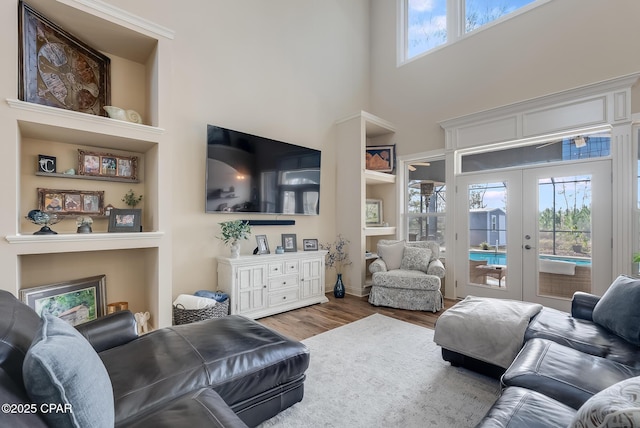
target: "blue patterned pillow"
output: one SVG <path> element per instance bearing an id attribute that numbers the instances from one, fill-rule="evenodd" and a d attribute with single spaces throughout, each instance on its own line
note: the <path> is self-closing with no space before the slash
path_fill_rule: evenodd
<path id="1" fill-rule="evenodd" d="M 426 273 L 428 269 L 430 261 L 431 255 L 431 250 L 423 248 L 406 246 L 408 247 L 405 247 L 401 264 L 400 269 L 405 270 L 416 270 L 421 271 Z"/>
<path id="2" fill-rule="evenodd" d="M 612 427 L 636 427 L 640 426 L 640 377 L 634 377 L 617 383 L 601 391 L 590 398 L 579 408 L 570 425 L 570 428 L 589 428 Z"/>
<path id="3" fill-rule="evenodd" d="M 76 329 L 66 322 L 51 315 L 44 315 L 39 329 L 25 357 L 23 368 L 24 383 L 28 394 L 33 402 L 40 406 L 57 405 L 56 411 L 42 413 L 48 425 L 54 427 L 106 427 L 113 428 L 115 419 L 113 391 L 109 376 L 104 365 L 98 355 L 89 343 Z"/>
<path id="4" fill-rule="evenodd" d="M 606 328 L 617 335 L 634 344 L 640 347 L 640 312 L 638 309 L 640 306 L 640 280 L 626 276 L 620 275 L 603 295 L 594 308 L 592 316 L 594 322 Z"/>

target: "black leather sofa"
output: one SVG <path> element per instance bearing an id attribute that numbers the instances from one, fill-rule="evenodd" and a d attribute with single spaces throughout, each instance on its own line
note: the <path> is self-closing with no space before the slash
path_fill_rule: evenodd
<path id="1" fill-rule="evenodd" d="M 77 328 L 93 347 L 105 367 L 112 386 L 116 427 L 237 427 L 256 426 L 302 399 L 305 375 L 310 359 L 308 348 L 252 320 L 239 316 L 230 316 L 160 329 L 138 337 L 133 313 L 123 311 L 81 325 Z M 40 316 L 6 291 L 0 291 L 0 403 L 4 405 L 0 417 L 0 426 L 37 428 L 47 426 L 43 413 L 32 405 L 25 386 L 22 369 L 25 357 L 41 324 Z M 67 358 L 74 358 L 74 350 L 70 348 Z"/>
<path id="2" fill-rule="evenodd" d="M 594 321 L 593 316 L 594 310 L 601 297 L 577 291 L 573 296 L 571 314 L 544 307 L 530 322 L 524 338 L 524 345 L 513 362 L 506 370 L 449 350 L 442 349 L 443 358 L 457 366 L 462 366 L 490 375 L 500 377 L 503 389 L 500 397 L 477 426 L 483 428 L 514 427 L 540 427 L 637 426 L 625 419 L 635 411 L 636 425 L 640 419 L 637 410 L 640 406 L 640 347 Z M 639 307 L 637 281 L 621 276 L 623 282 L 635 281 L 635 294 L 629 293 L 628 308 Z M 616 425 L 596 424 L 615 413 L 618 418 Z M 636 314 L 627 321 L 634 324 L 637 332 L 639 327 Z"/>

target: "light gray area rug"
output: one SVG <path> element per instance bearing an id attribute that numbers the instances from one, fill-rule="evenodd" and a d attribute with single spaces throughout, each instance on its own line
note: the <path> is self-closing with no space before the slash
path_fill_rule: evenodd
<path id="1" fill-rule="evenodd" d="M 311 359 L 305 383 L 305 395 L 302 401 L 260 425 L 261 428 L 273 427 L 284 428 L 319 427 L 351 428 L 358 427 L 473 427 L 478 423 L 497 398 L 500 390 L 498 381 L 461 368 L 455 368 L 441 358 L 441 350 L 432 340 L 435 331 L 378 314 L 374 315 L 302 341 L 311 349 Z"/>

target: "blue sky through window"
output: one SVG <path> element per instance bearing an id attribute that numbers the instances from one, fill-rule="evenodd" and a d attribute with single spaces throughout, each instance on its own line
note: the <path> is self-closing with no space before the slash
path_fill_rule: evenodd
<path id="1" fill-rule="evenodd" d="M 408 4 L 407 11 L 407 53 L 408 59 L 448 42 L 447 21 L 447 0 L 407 0 Z M 536 0 L 464 0 L 465 32 L 472 31 L 480 27 L 535 1 Z M 448 13 L 456 13 L 454 10 Z"/>

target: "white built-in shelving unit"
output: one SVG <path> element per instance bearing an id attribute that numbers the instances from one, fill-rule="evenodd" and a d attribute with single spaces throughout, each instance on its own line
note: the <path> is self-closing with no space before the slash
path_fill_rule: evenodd
<path id="1" fill-rule="evenodd" d="M 338 190 L 337 197 L 337 231 L 350 241 L 349 251 L 352 262 L 343 276 L 347 293 L 359 296 L 368 294 L 370 283 L 368 268 L 370 261 L 376 258 L 366 256 L 367 250 L 375 255 L 378 239 L 395 239 L 397 232 L 397 202 L 396 177 L 394 173 L 367 170 L 365 160 L 367 146 L 382 146 L 395 144 L 395 127 L 387 121 L 363 111 L 337 122 L 338 144 L 337 181 Z M 365 218 L 365 204 L 367 199 L 382 200 L 384 226 L 367 226 Z"/>
<path id="2" fill-rule="evenodd" d="M 111 61 L 111 104 L 137 110 L 144 118 L 143 125 L 18 100 L 18 80 L 11 91 L 0 95 L 6 101 L 0 107 L 0 132 L 5 148 L 5 168 L 2 174 L 6 206 L 0 218 L 0 232 L 3 236 L 1 264 L 5 275 L 1 287 L 17 295 L 22 289 L 106 273 L 107 301 L 128 301 L 131 311 L 151 311 L 153 326 L 160 327 L 171 325 L 171 263 L 170 202 L 171 142 L 167 135 L 171 113 L 168 106 L 172 31 L 97 0 L 30 0 L 29 5 L 86 44 L 108 56 Z M 25 219 L 26 214 L 37 207 L 37 188 L 105 191 L 105 203 L 124 208 L 121 198 L 130 189 L 143 196 L 143 233 L 107 233 L 107 218 L 99 218 L 93 223 L 94 234 L 76 234 L 74 218 L 66 219 L 52 227 L 58 235 L 32 235 L 39 228 Z M 139 157 L 138 180 L 89 179 L 60 173 L 67 168 L 77 168 L 77 149 L 118 154 L 132 154 Z M 37 162 L 38 154 L 57 156 L 58 174 L 38 174 Z M 11 51 L 18 52 L 17 1 L 2 5 L 2 14 L 9 13 L 16 17 L 15 40 L 3 41 L 14 45 Z M 19 65 L 16 55 L 16 77 Z"/>

